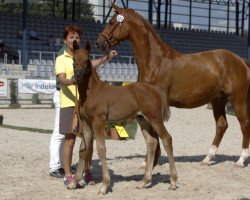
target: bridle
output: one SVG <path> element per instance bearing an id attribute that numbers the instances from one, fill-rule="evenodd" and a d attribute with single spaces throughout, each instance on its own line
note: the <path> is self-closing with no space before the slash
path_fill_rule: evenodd
<path id="1" fill-rule="evenodd" d="M 110 45 L 111 41 L 112 38 L 114 33 L 118 27 L 118 26 L 122 24 L 124 20 L 124 16 L 120 14 L 118 14 L 116 18 L 115 24 L 110 32 L 111 33 L 106 34 L 103 32 L 99 34 L 99 36 L 104 37 L 105 41 L 106 42 L 102 43 L 102 45 L 105 49 L 106 50 L 108 49 L 106 48 Z"/>
<path id="2" fill-rule="evenodd" d="M 74 119 L 77 120 L 77 124 L 82 125 L 83 123 L 83 122 L 80 116 L 79 104 L 78 97 L 78 84 L 89 71 L 91 71 L 92 68 L 94 68 L 91 63 L 90 58 L 89 56 L 85 64 L 86 66 L 86 68 L 84 69 L 82 69 L 83 67 L 79 70 L 76 69 L 77 66 L 81 66 L 80 64 L 75 64 L 75 62 L 73 62 L 74 75 L 76 82 L 75 92 L 76 96 L 75 97 L 75 101 L 74 114 L 72 122 L 72 131 L 76 134 L 78 134 L 74 132 L 76 127 L 75 127 L 76 125 Z M 76 72 L 80 72 L 81 73 L 76 73 Z"/>

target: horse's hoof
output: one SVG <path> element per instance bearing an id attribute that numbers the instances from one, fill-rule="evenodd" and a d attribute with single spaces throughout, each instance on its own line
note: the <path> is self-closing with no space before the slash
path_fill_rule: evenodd
<path id="1" fill-rule="evenodd" d="M 211 163 L 206 161 L 203 161 L 199 164 L 202 166 L 207 167 L 211 165 Z"/>

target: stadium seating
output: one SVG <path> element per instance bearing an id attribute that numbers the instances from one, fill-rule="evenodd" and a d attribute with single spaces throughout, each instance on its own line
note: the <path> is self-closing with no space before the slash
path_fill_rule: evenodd
<path id="1" fill-rule="evenodd" d="M 39 40 L 31 40 L 27 37 L 27 48 L 29 63 L 31 65 L 37 66 L 37 70 L 30 74 L 31 77 L 36 77 L 40 76 L 45 77 L 51 77 L 54 73 L 54 57 L 61 47 L 52 47 L 47 45 L 47 41 L 50 34 L 54 34 L 56 37 L 61 38 L 64 25 L 75 23 L 80 26 L 84 31 L 84 39 L 82 42 L 89 40 L 92 46 L 92 55 L 98 55 L 102 54 L 99 50 L 95 48 L 95 41 L 104 27 L 100 22 L 81 20 L 73 22 L 63 20 L 63 18 L 55 17 L 53 18 L 41 16 L 30 16 L 28 22 L 29 26 L 38 33 Z M 227 49 L 237 54 L 242 57 L 247 58 L 247 42 L 237 35 L 231 33 L 227 35 L 225 32 L 215 31 L 209 32 L 205 30 L 191 30 L 184 28 L 170 28 L 166 29 L 158 29 L 156 30 L 164 41 L 180 52 L 187 53 L 191 53 L 221 48 Z M 103 67 L 104 68 L 99 70 L 99 74 L 102 80 L 124 80 L 129 81 L 136 80 L 138 73 L 137 67 L 133 60 L 133 52 L 129 41 L 124 41 L 115 48 L 119 51 L 119 56 L 115 57 L 110 64 L 106 63 Z M 16 34 L 18 29 L 22 23 L 22 16 L 18 15 L 4 14 L 0 13 L 0 39 L 9 46 L 16 49 L 22 50 L 22 39 L 17 38 Z M 0 73 L 6 73 L 6 69 L 1 69 Z M 39 57 L 39 52 L 44 52 L 41 57 Z"/>
<path id="2" fill-rule="evenodd" d="M 184 53 L 192 53 L 216 49 L 226 49 L 231 51 L 237 54 L 242 57 L 247 58 L 247 42 L 243 40 L 240 36 L 233 34 L 227 34 L 224 32 L 212 31 L 210 34 L 206 31 L 197 30 L 179 29 L 172 28 L 167 30 L 163 29 L 159 29 L 158 32 L 163 40 L 173 47 L 177 50 Z"/>

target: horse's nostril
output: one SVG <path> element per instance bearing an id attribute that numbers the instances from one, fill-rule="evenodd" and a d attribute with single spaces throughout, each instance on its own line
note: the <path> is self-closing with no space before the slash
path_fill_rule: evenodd
<path id="1" fill-rule="evenodd" d="M 75 74 L 76 77 L 78 77 L 82 74 L 81 73 L 80 71 L 76 71 Z"/>

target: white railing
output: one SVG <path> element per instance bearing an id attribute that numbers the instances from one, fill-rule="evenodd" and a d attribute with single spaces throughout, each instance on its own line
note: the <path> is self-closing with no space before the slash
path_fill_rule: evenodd
<path id="1" fill-rule="evenodd" d="M 42 58 L 44 54 L 52 54 L 54 64 L 55 62 L 56 56 L 58 52 L 44 51 L 31 51 L 31 53 L 33 53 L 38 54 L 38 58 L 41 63 Z M 125 58 L 128 59 L 128 63 L 132 63 L 133 58 L 135 57 L 132 56 L 122 55 L 118 56 L 121 58 Z M 91 54 L 93 58 L 93 59 L 103 56 L 103 54 Z M 19 64 L 21 64 L 21 52 L 22 51 L 18 50 L 19 56 Z"/>

